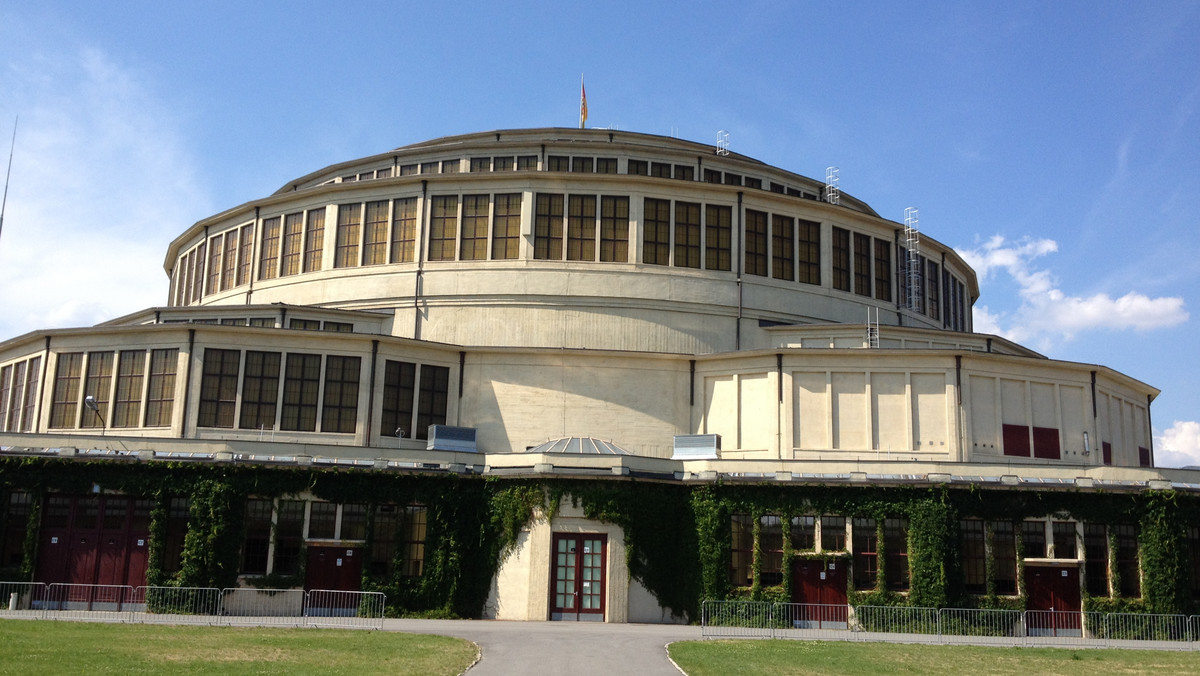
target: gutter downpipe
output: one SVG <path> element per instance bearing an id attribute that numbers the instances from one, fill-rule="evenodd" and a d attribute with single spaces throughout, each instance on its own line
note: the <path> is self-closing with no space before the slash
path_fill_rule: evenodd
<path id="1" fill-rule="evenodd" d="M 415 278 L 413 299 L 414 305 L 414 326 L 413 339 L 421 340 L 421 300 L 423 289 L 423 268 L 426 238 L 428 231 L 428 215 L 430 211 L 427 190 L 429 180 L 423 179 L 422 184 L 421 196 L 422 200 L 421 235 L 418 250 L 416 255 L 417 261 L 417 269 Z"/>
<path id="2" fill-rule="evenodd" d="M 464 384 L 464 378 L 466 351 L 459 351 L 459 358 L 458 390 L 457 397 L 459 401 L 456 412 L 455 421 L 457 426 L 461 426 L 461 421 L 462 403 Z"/>
<path id="3" fill-rule="evenodd" d="M 1151 404 L 1152 400 L 1151 395 L 1147 394 L 1146 398 L 1147 404 L 1147 438 L 1148 448 L 1150 455 L 1150 467 L 1156 467 L 1155 460 L 1155 455 L 1152 420 L 1151 413 Z"/>
<path id="4" fill-rule="evenodd" d="M 776 441 L 779 459 L 783 460 L 782 443 L 783 399 L 784 388 L 783 387 L 783 357 L 782 353 L 776 353 L 777 380 L 777 406 L 775 418 L 776 418 Z"/>
<path id="5" fill-rule="evenodd" d="M 366 419 L 366 427 L 364 436 L 363 447 L 370 447 L 371 432 L 373 421 L 373 413 L 375 393 L 376 375 L 376 371 L 379 343 L 377 338 L 372 341 L 372 351 L 371 355 L 369 384 L 368 405 Z"/>
<path id="6" fill-rule="evenodd" d="M 42 361 L 41 371 L 39 378 L 37 400 L 39 408 L 33 428 L 33 433 L 40 433 L 40 425 L 42 414 L 41 408 L 45 389 L 45 382 L 49 367 L 49 361 L 51 342 L 51 336 L 47 335 L 45 339 Z"/>
<path id="7" fill-rule="evenodd" d="M 957 422 L 959 427 L 958 441 L 959 447 L 957 454 L 957 460 L 961 462 L 965 461 L 966 447 L 966 438 L 967 432 L 965 423 L 966 415 L 963 407 L 962 384 L 962 355 L 955 355 L 956 389 Z"/>
<path id="8" fill-rule="evenodd" d="M 904 285 L 900 282 L 907 280 L 907 268 L 901 269 L 902 261 L 906 261 L 906 257 L 900 256 L 899 229 L 894 229 L 894 237 L 893 254 L 896 259 L 895 297 L 895 310 L 897 317 L 897 326 L 904 326 L 904 319 L 902 309 L 901 295 L 905 292 Z"/>
<path id="9" fill-rule="evenodd" d="M 180 439 L 187 439 L 187 431 L 188 409 L 190 397 L 191 377 L 192 364 L 194 356 L 195 329 L 193 328 L 188 331 L 188 342 L 187 359 L 184 378 L 184 389 L 182 407 L 182 414 L 183 418 L 181 426 Z"/>
<path id="10" fill-rule="evenodd" d="M 259 252 L 258 248 L 260 239 L 257 235 L 261 233 L 259 218 L 260 214 L 260 207 L 255 207 L 254 223 L 251 234 L 251 268 L 249 272 L 248 286 L 245 297 L 246 299 L 245 304 L 249 305 L 252 304 L 252 295 L 254 291 L 254 282 L 257 276 L 260 271 L 255 269 L 254 263 L 258 258 Z"/>

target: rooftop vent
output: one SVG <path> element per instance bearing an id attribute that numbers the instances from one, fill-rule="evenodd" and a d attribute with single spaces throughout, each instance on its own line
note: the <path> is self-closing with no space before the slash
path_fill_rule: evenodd
<path id="1" fill-rule="evenodd" d="M 475 428 L 440 425 L 429 425 L 428 434 L 427 450 L 436 450 L 466 452 L 477 452 Z"/>
<path id="2" fill-rule="evenodd" d="M 674 451 L 671 460 L 716 460 L 721 447 L 721 437 L 717 434 L 706 434 L 702 435 L 674 435 Z"/>

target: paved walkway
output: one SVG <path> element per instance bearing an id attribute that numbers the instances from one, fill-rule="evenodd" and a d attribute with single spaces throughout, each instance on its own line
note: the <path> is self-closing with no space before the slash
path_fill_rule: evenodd
<path id="1" fill-rule="evenodd" d="M 482 620 L 431 620 L 387 619 L 383 625 L 383 630 L 453 636 L 470 640 L 481 647 L 481 660 L 468 671 L 469 676 L 519 676 L 549 674 L 634 674 L 650 676 L 679 676 L 680 672 L 668 658 L 665 647 L 669 642 L 702 639 L 699 626 L 640 624 L 617 624 L 582 622 L 525 622 Z"/>

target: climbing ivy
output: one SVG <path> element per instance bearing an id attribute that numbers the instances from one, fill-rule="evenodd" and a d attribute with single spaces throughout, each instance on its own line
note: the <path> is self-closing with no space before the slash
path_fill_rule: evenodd
<path id="1" fill-rule="evenodd" d="M 237 493 L 228 483 L 213 479 L 196 481 L 192 488 L 189 516 L 189 526 L 184 540 L 180 569 L 172 581 L 182 587 L 209 587 L 224 588 L 237 586 L 238 571 L 244 531 L 245 496 Z"/>
<path id="2" fill-rule="evenodd" d="M 1148 611 L 1154 613 L 1173 614 L 1187 612 L 1190 608 L 1189 573 L 1187 563 L 1187 547 L 1185 523 L 1179 504 L 1179 495 L 1174 491 L 1149 491 L 1143 495 L 1143 505 L 1138 537 L 1142 574 L 1142 596 Z"/>
<path id="3" fill-rule="evenodd" d="M 909 600 L 915 606 L 944 608 L 954 591 L 950 576 L 954 567 L 954 554 L 959 549 L 953 545 L 957 542 L 957 519 L 952 509 L 942 502 L 931 499 L 916 501 L 909 507 L 908 554 L 910 577 Z"/>
<path id="4" fill-rule="evenodd" d="M 775 587 L 761 584 L 762 558 L 752 558 L 754 586 L 739 589 L 730 584 L 731 514 L 751 514 L 757 551 L 761 540 L 760 517 L 766 513 L 781 516 L 785 572 L 797 558 L 850 558 L 846 552 L 796 552 L 791 545 L 790 523 L 792 516 L 828 514 L 876 519 L 879 565 L 877 584 L 871 589 L 849 589 L 850 602 L 878 605 L 1021 607 L 1024 599 L 998 596 L 993 585 L 995 561 L 987 559 L 987 595 L 966 596 L 960 557 L 959 518 L 1014 522 L 1019 567 L 1023 548 L 1020 521 L 1052 514 L 1091 523 L 1138 524 L 1143 599 L 1085 597 L 1086 609 L 1126 608 L 1168 613 L 1192 611 L 1186 525 L 1200 520 L 1200 497 L 1169 491 L 1135 493 L 1005 490 L 962 487 L 797 486 L 777 483 L 727 485 L 720 482 L 691 486 L 630 480 L 544 480 L 401 473 L 322 468 L 39 458 L 0 458 L 0 487 L 30 491 L 33 497 L 20 569 L 8 573 L 32 580 L 45 493 L 85 494 L 94 488 L 152 500 L 147 581 L 155 585 L 230 586 L 238 584 L 246 499 L 294 496 L 308 492 L 320 499 L 345 503 L 425 505 L 427 520 L 424 571 L 420 577 L 382 576 L 364 569 L 363 588 L 387 592 L 390 613 L 472 617 L 481 614 L 498 568 L 536 518 L 553 519 L 561 500 L 574 500 L 586 517 L 622 528 L 629 572 L 678 618 L 697 619 L 700 600 L 748 596 L 765 600 L 791 600 L 790 575 Z M 886 591 L 887 557 L 882 523 L 891 516 L 908 518 L 909 592 Z M 191 509 L 179 571 L 162 569 L 170 498 L 189 496 Z M 367 548 L 374 539 L 374 509 L 369 509 Z M 1121 588 L 1115 561 L 1109 563 L 1113 587 Z M 989 525 L 984 537 L 995 537 Z"/>

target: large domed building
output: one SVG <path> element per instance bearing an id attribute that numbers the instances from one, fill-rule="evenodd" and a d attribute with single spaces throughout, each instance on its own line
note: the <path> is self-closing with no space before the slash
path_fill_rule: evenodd
<path id="1" fill-rule="evenodd" d="M 1150 488 L 1193 494 L 1200 480 L 1194 471 L 1154 469 L 1150 409 L 1157 389 L 1105 366 L 1052 360 L 1009 340 L 972 332 L 971 309 L 980 292 L 974 272 L 954 250 L 915 228 L 915 219 L 890 220 L 839 188 L 712 146 L 646 134 L 592 129 L 499 130 L 442 138 L 330 166 L 289 182 L 272 194 L 198 221 L 172 241 L 163 264 L 171 287 L 165 304 L 90 328 L 38 331 L 0 343 L 0 483 L 7 496 L 2 567 L 38 581 L 142 585 L 179 577 L 203 481 L 232 487 L 224 581 L 244 585 L 263 577 L 308 588 L 386 588 L 400 612 L 448 604 L 457 613 L 516 619 L 660 620 L 694 613 L 695 598 L 778 590 L 794 599 L 847 601 L 847 593 L 909 593 L 909 527 L 921 495 L 942 494 L 958 555 L 943 560 L 959 593 L 1079 607 L 1083 598 L 1141 596 L 1139 581 L 1158 573 L 1137 562 L 1138 508 Z M 496 516 L 497 494 L 520 487 L 543 488 L 518 529 L 482 536 L 496 551 L 450 538 L 463 525 L 445 508 L 481 500 L 478 514 Z M 676 497 L 679 553 L 664 555 L 637 508 L 615 508 L 645 490 Z M 472 595 L 443 581 L 467 572 L 429 567 L 434 552 L 487 557 Z M 694 573 L 682 595 L 660 573 L 673 556 Z M 119 531 L 109 554 L 73 542 Z M 1200 533 L 1176 542 L 1186 561 L 1200 560 Z M 715 505 L 716 520 L 702 520 L 700 504 Z M 715 554 L 698 541 L 717 539 Z"/>

